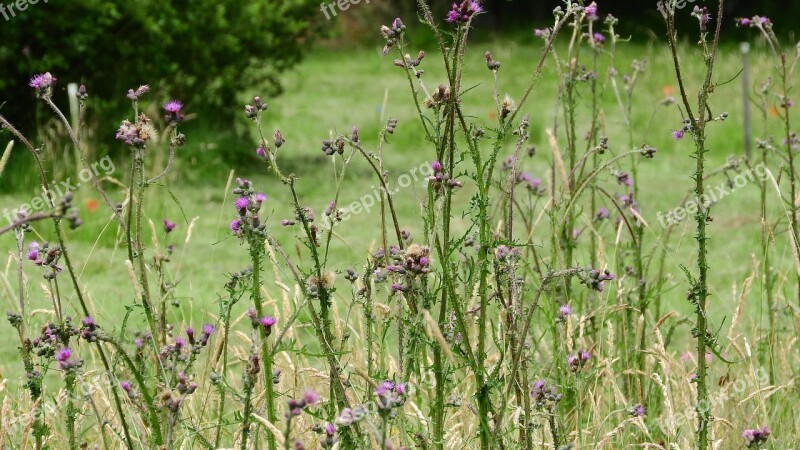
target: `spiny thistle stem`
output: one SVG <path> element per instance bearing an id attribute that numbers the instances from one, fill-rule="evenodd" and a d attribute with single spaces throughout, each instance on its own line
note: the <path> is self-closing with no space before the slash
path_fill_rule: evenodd
<path id="1" fill-rule="evenodd" d="M 698 450 L 706 450 L 708 446 L 710 419 L 706 355 L 709 345 L 707 309 L 708 287 L 708 252 L 706 228 L 711 216 L 708 207 L 701 203 L 695 215 L 696 225 L 697 259 L 698 279 L 694 281 L 690 291 L 690 298 L 695 307 L 696 323 L 694 331 L 697 341 L 697 357 L 698 365 L 695 382 L 697 386 L 696 410 L 698 415 L 698 427 L 696 435 Z M 706 124 L 709 119 L 706 115 L 709 96 L 714 88 L 712 80 L 714 64 L 718 48 L 723 15 L 724 0 L 719 0 L 716 21 L 716 29 L 711 47 L 707 47 L 704 31 L 702 39 L 705 55 L 706 71 L 704 80 L 698 96 L 697 118 L 686 94 L 685 85 L 677 52 L 677 34 L 675 26 L 674 3 L 666 11 L 668 42 L 672 54 L 673 64 L 683 103 L 691 125 L 691 133 L 694 139 L 695 148 L 694 157 L 696 164 L 694 176 L 695 184 L 695 195 L 697 199 L 705 198 L 706 188 L 705 184 Z"/>

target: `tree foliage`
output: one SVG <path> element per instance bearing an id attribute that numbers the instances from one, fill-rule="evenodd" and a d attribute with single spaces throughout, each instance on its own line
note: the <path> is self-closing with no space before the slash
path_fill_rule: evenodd
<path id="1" fill-rule="evenodd" d="M 27 4 L 27 10 L 19 11 L 0 27 L 0 67 L 4 68 L 0 82 L 0 100 L 3 114 L 25 127 L 32 117 L 26 116 L 27 106 L 33 94 L 26 86 L 32 74 L 49 71 L 63 82 L 74 81 L 85 83 L 92 98 L 119 98 L 119 103 L 105 106 L 106 112 L 124 107 L 127 89 L 150 83 L 156 95 L 184 97 L 193 110 L 207 110 L 231 103 L 236 93 L 255 82 L 276 93 L 280 88 L 276 75 L 298 61 L 304 44 L 310 36 L 311 22 L 319 5 L 314 0 L 230 0 L 223 2 L 212 0 L 178 0 L 167 2 L 152 0 L 91 0 L 71 1 L 51 0 L 47 3 Z M 232 110 L 219 108 L 217 113 Z"/>

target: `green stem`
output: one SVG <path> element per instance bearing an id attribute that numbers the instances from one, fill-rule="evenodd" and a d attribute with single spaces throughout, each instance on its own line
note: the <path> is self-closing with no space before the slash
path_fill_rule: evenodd
<path id="1" fill-rule="evenodd" d="M 272 357 L 269 348 L 266 331 L 264 327 L 259 326 L 259 332 L 261 341 L 260 348 L 263 367 L 267 413 L 269 422 L 274 424 L 276 421 L 276 414 L 274 402 L 274 389 L 272 371 Z M 257 315 L 260 318 L 264 316 L 261 294 L 261 278 L 260 280 L 263 240 L 254 237 L 251 241 L 250 246 L 251 258 L 253 265 L 251 295 Z M 275 436 L 270 432 L 267 432 L 267 443 L 269 450 L 276 450 L 276 445 Z"/>

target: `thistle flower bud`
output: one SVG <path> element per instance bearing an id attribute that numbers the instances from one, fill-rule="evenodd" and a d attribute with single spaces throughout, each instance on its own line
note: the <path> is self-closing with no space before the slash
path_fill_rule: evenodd
<path id="1" fill-rule="evenodd" d="M 85 85 L 81 84 L 78 89 L 76 96 L 79 100 L 85 100 L 88 98 L 88 94 L 87 89 Z"/>

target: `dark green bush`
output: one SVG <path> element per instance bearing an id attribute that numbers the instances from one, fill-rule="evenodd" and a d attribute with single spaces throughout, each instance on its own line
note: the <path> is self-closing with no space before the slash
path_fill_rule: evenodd
<path id="1" fill-rule="evenodd" d="M 93 103 L 90 120 L 101 129 L 111 129 L 125 114 L 129 104 L 125 96 L 128 89 L 149 83 L 153 90 L 146 100 L 165 100 L 168 96 L 183 99 L 189 111 L 210 117 L 223 128 L 230 128 L 231 115 L 236 113 L 235 96 L 247 86 L 258 85 L 265 96 L 278 94 L 280 87 L 277 75 L 300 60 L 302 49 L 313 35 L 312 24 L 319 19 L 317 0 L 225 0 L 179 0 L 167 2 L 151 0 L 40 0 L 34 4 L 28 0 L 27 8 L 6 19 L 0 14 L 0 105 L 0 112 L 26 131 L 32 129 L 36 119 L 31 111 L 34 95 L 27 85 L 31 74 L 49 71 L 59 79 L 58 88 L 64 90 L 68 81 L 85 83 Z M 67 96 L 62 92 L 54 96 L 57 102 L 65 102 Z"/>

